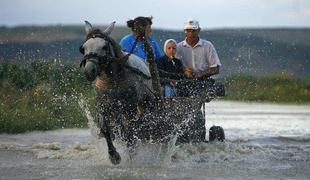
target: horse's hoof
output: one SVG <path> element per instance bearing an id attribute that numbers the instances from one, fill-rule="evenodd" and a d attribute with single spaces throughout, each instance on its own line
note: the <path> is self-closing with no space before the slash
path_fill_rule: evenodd
<path id="1" fill-rule="evenodd" d="M 109 158 L 112 164 L 116 165 L 120 163 L 121 161 L 121 157 L 117 151 L 115 150 L 113 151 L 109 151 Z"/>

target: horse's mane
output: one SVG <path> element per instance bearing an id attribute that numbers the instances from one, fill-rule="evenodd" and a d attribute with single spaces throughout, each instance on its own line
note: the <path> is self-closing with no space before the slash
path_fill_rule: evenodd
<path id="1" fill-rule="evenodd" d="M 110 41 L 114 49 L 115 56 L 118 58 L 123 58 L 125 56 L 123 52 L 122 53 L 122 48 L 121 47 L 114 39 L 110 37 Z"/>

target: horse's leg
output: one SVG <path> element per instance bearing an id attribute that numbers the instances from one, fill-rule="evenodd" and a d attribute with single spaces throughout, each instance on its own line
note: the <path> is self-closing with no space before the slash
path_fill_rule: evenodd
<path id="1" fill-rule="evenodd" d="M 109 158 L 112 163 L 113 164 L 115 165 L 120 163 L 121 159 L 120 155 L 119 154 L 116 150 L 115 145 L 114 147 L 111 135 L 112 134 L 110 128 L 106 128 L 106 131 L 102 130 L 104 129 L 102 127 L 100 130 L 103 134 L 106 140 L 108 147 Z"/>
<path id="2" fill-rule="evenodd" d="M 121 91 L 120 90 L 119 97 L 118 95 L 120 102 L 120 108 L 124 116 L 125 122 L 123 132 L 123 136 L 126 142 L 127 148 L 128 148 L 130 157 L 133 155 L 136 145 L 137 140 L 139 137 L 139 120 L 142 112 L 143 115 L 143 111 L 140 111 L 142 110 L 136 107 L 138 107 L 137 102 L 137 97 L 139 96 L 136 92 L 133 87 L 130 87 L 125 90 Z M 133 76 L 128 76 L 131 77 Z"/>
<path id="3" fill-rule="evenodd" d="M 108 150 L 110 161 L 114 164 L 119 164 L 121 160 L 121 158 L 114 145 L 113 144 L 112 136 L 112 132 L 110 124 L 110 119 L 116 117 L 113 117 L 113 108 L 113 101 L 109 101 L 109 97 L 107 94 L 101 93 L 103 94 L 98 94 L 97 99 L 97 111 L 98 125 L 100 129 L 100 133 L 103 134 L 106 140 L 108 146 Z"/>
<path id="4" fill-rule="evenodd" d="M 147 102 L 138 102 L 133 106 L 134 108 L 129 112 L 131 121 L 130 120 L 128 131 L 130 132 L 129 134 L 128 143 L 128 147 L 133 148 L 134 148 L 138 139 L 142 141 L 150 140 L 151 135 L 150 134 L 150 124 L 146 121 L 145 116 L 146 112 L 148 115 L 149 111 L 146 108 Z"/>

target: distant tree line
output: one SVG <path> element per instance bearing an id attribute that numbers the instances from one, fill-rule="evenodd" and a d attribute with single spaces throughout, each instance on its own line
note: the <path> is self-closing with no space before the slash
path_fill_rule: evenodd
<path id="1" fill-rule="evenodd" d="M 310 63 L 310 29 L 269 29 L 232 29 L 202 30 L 200 36 L 212 42 L 216 48 L 223 65 L 221 69 L 220 76 L 228 76 L 234 74 L 246 74 L 256 77 L 260 77 L 268 75 L 278 75 L 284 72 L 289 73 L 295 77 L 303 79 L 310 79 Z M 31 27 L 0 28 L 0 59 L 8 62 L 13 60 L 22 61 L 33 61 L 37 59 L 47 59 L 68 60 L 72 62 L 79 61 L 82 57 L 78 50 L 79 46 L 85 41 L 84 26 L 53 26 L 41 27 L 29 26 Z M 181 29 L 177 31 L 154 29 L 152 33 L 162 48 L 166 39 L 173 38 L 179 42 L 184 39 L 184 34 Z M 112 34 L 113 38 L 118 41 L 126 34 L 130 33 L 129 28 L 123 27 L 116 27 Z"/>

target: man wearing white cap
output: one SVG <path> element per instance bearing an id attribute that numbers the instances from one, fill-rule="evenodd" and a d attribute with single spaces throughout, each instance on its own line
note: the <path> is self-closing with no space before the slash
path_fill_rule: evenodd
<path id="1" fill-rule="evenodd" d="M 205 89 L 204 83 L 212 81 L 211 76 L 219 73 L 219 68 L 221 64 L 216 51 L 212 43 L 199 37 L 200 28 L 199 23 L 197 20 L 190 19 L 184 22 L 184 31 L 186 38 L 182 42 L 178 43 L 177 47 L 176 58 L 180 59 L 184 67 L 183 71 L 186 78 L 197 80 L 185 85 L 180 85 L 180 91 L 185 92 L 185 96 L 192 95 L 191 93 L 196 90 L 200 91 Z M 192 121 L 190 123 L 187 129 L 184 129 L 183 135 L 177 141 L 181 143 L 194 142 L 201 142 L 205 141 L 206 130 L 205 127 L 205 119 L 201 111 L 196 115 L 196 118 Z"/>
<path id="2" fill-rule="evenodd" d="M 198 20 L 188 19 L 184 24 L 184 32 L 186 37 L 184 41 L 180 42 L 177 47 L 176 57 L 180 59 L 186 69 L 185 74 L 188 78 L 199 78 L 208 77 L 219 73 L 219 68 L 221 64 L 216 51 L 212 43 L 206 40 L 200 38 L 199 35 L 200 29 Z"/>

